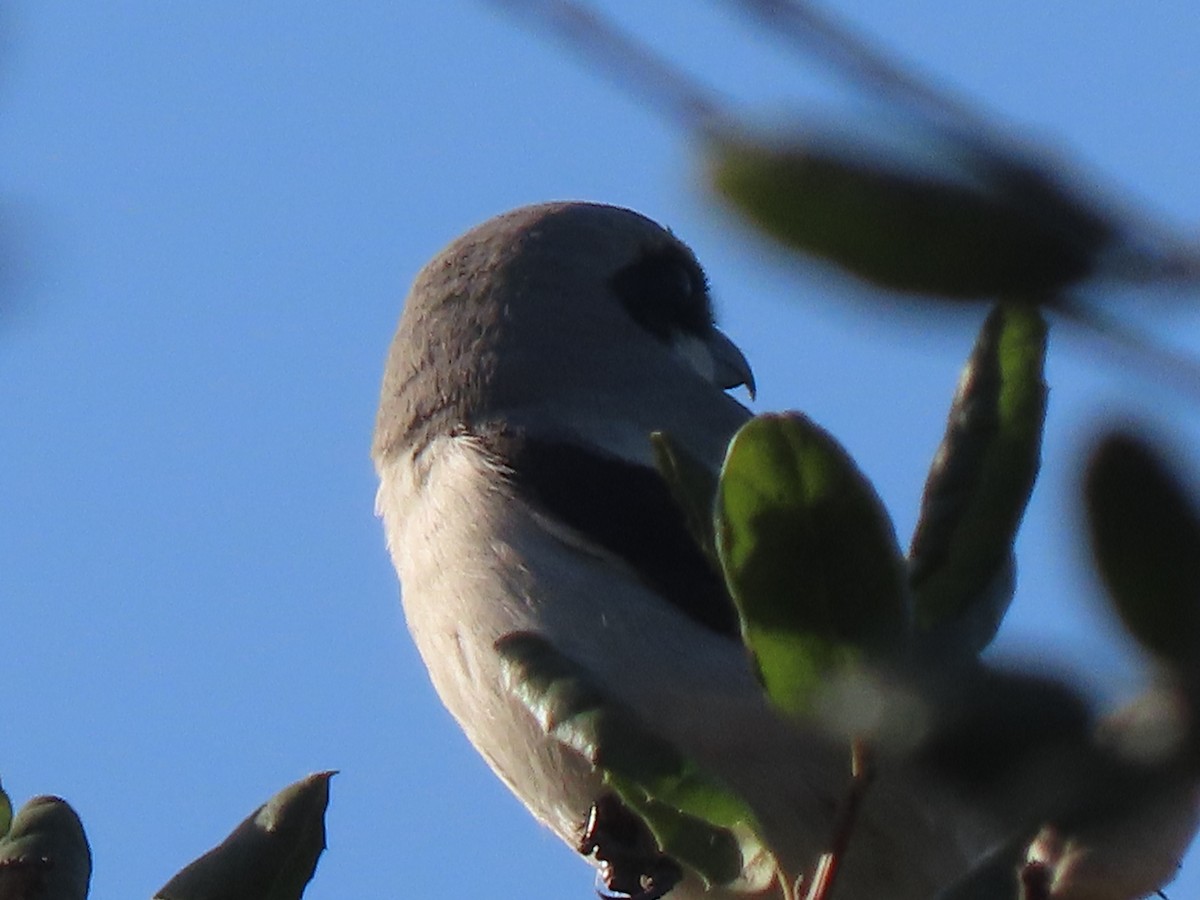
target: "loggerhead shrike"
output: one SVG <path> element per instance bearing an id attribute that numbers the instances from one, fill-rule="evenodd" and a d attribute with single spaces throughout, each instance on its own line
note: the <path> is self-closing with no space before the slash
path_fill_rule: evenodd
<path id="1" fill-rule="evenodd" d="M 668 231 L 631 210 L 586 203 L 551 203 L 517 209 L 474 228 L 444 249 L 416 276 L 389 353 L 372 452 L 381 482 L 376 502 L 401 584 L 406 620 L 438 694 L 489 765 L 539 820 L 577 850 L 600 789 L 599 779 L 582 759 L 550 738 L 505 684 L 495 642 L 513 632 L 534 632 L 591 674 L 604 692 L 749 801 L 786 870 L 806 873 L 827 846 L 848 779 L 848 754 L 784 722 L 765 700 L 739 638 L 736 616 L 721 581 L 695 546 L 653 462 L 649 433 L 664 430 L 717 472 L 732 434 L 751 414 L 725 391 L 754 381 L 745 357 L 715 325 L 705 277 L 692 252 Z M 839 897 L 926 900 L 962 873 L 981 848 L 980 836 L 953 810 L 881 775 L 868 793 L 839 881 Z M 674 900 L 735 896 L 686 877 L 669 895 Z"/>

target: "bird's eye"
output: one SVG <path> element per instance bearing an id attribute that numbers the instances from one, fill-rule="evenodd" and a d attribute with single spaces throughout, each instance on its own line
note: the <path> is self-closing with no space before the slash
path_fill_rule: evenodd
<path id="1" fill-rule="evenodd" d="M 666 341 L 681 333 L 698 336 L 707 335 L 712 326 L 712 310 L 705 277 L 698 264 L 681 245 L 669 244 L 648 251 L 613 276 L 611 286 L 630 316 L 640 325 L 660 340 Z"/>

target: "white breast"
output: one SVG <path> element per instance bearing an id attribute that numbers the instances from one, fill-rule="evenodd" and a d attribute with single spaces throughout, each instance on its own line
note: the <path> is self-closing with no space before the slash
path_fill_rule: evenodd
<path id="1" fill-rule="evenodd" d="M 796 865 L 805 868 L 828 843 L 833 811 L 843 796 L 849 755 L 781 721 L 765 702 L 741 646 L 694 623 L 647 589 L 621 562 L 547 521 L 510 494 L 502 478 L 470 437 L 437 438 L 418 459 L 396 459 L 383 467 L 376 507 L 385 520 L 389 549 L 400 576 L 407 622 L 440 697 L 489 764 L 539 819 L 573 846 L 599 784 L 582 760 L 545 738 L 541 728 L 505 688 L 493 644 L 511 631 L 536 631 L 590 672 L 603 690 L 752 801 L 763 825 Z M 897 900 L 928 896 L 965 864 L 958 823 L 929 808 L 903 786 L 882 781 L 871 792 L 844 885 L 844 897 L 890 896 Z"/>

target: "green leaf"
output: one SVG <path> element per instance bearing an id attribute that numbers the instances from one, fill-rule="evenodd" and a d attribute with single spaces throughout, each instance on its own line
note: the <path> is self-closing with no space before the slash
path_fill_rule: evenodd
<path id="1" fill-rule="evenodd" d="M 1123 430 L 1104 436 L 1088 464 L 1084 488 L 1092 554 L 1113 603 L 1128 631 L 1158 659 L 1194 674 L 1200 661 L 1200 512 L 1164 457 L 1141 437 Z"/>
<path id="2" fill-rule="evenodd" d="M 1039 469 L 1047 390 L 1043 376 L 1047 328 L 1038 310 L 1020 305 L 999 305 L 990 312 L 965 367 L 949 413 L 946 431 L 929 473 L 909 556 L 917 628 L 936 639 L 927 643 L 929 651 L 957 656 L 976 654 L 991 641 L 1012 595 L 1012 547 Z"/>
<path id="3" fill-rule="evenodd" d="M 884 658 L 905 649 L 909 621 L 903 564 L 891 522 L 873 488 L 833 437 L 799 413 L 758 416 L 741 428 L 732 441 L 721 474 L 717 503 L 718 547 L 726 580 L 739 611 L 743 637 L 756 661 L 766 692 L 775 704 L 792 715 L 808 712 L 824 674 L 844 667 L 866 654 Z"/>
<path id="4" fill-rule="evenodd" d="M 83 900 L 87 896 L 91 870 L 91 853 L 82 824 L 74 810 L 61 798 L 50 796 L 38 796 L 26 803 L 13 819 L 6 835 L 0 841 L 0 900 Z"/>
<path id="5" fill-rule="evenodd" d="M 0 784 L 0 838 L 3 838 L 8 832 L 12 824 L 13 811 L 10 798 Z"/>
<path id="6" fill-rule="evenodd" d="M 320 855 L 325 848 L 324 816 L 329 797 L 329 781 L 335 772 L 327 771 L 311 775 L 283 789 L 248 817 L 219 845 L 184 868 L 155 894 L 155 900 L 299 900 L 313 875 Z"/>
<path id="7" fill-rule="evenodd" d="M 1033 900 L 1019 883 L 1019 874 L 1026 868 L 1029 851 L 1029 845 L 1035 834 L 1029 830 L 995 848 L 975 862 L 967 873 L 937 895 L 937 900 Z"/>
<path id="8" fill-rule="evenodd" d="M 710 469 L 665 432 L 653 432 L 650 436 L 656 465 L 674 499 L 683 513 L 685 524 L 689 532 L 714 565 L 718 565 L 713 517 L 717 480 Z"/>
<path id="9" fill-rule="evenodd" d="M 739 135 L 713 141 L 708 148 L 710 181 L 717 194 L 758 229 L 790 248 L 831 262 L 867 281 L 891 289 L 957 299 L 1016 297 L 1033 302 L 1052 302 L 1060 288 L 1091 273 L 1099 251 L 1112 236 L 1111 226 L 1033 164 L 992 153 L 951 133 L 930 131 L 914 137 L 924 151 L 916 166 L 891 148 L 869 148 L 870 137 L 820 133 L 793 140 L 761 140 Z"/>
<path id="10" fill-rule="evenodd" d="M 606 784 L 646 821 L 662 852 L 697 871 L 709 884 L 729 884 L 740 877 L 749 858 L 765 853 L 753 835 L 757 827 L 751 809 L 719 780 L 707 774 L 669 743 L 644 726 L 634 714 L 607 698 L 593 683 L 588 673 L 539 635 L 515 632 L 502 638 L 495 644 L 504 664 L 509 687 L 542 724 L 548 734 L 578 752 L 603 773 Z"/>

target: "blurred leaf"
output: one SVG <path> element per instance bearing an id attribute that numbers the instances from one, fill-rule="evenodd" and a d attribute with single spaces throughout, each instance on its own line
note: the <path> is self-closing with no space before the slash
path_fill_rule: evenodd
<path id="1" fill-rule="evenodd" d="M 1037 819 L 1067 791 L 1069 779 L 1064 779 L 1060 761 L 1066 758 L 1072 775 L 1083 776 L 1078 763 L 1091 741 L 1093 716 L 1077 690 L 1063 681 L 1024 671 L 1009 671 L 973 666 L 927 688 L 929 716 L 928 730 L 917 755 L 922 765 L 937 772 L 939 780 L 951 783 L 962 796 L 992 795 L 993 801 L 1007 807 L 1032 806 L 1031 819 Z"/>
<path id="2" fill-rule="evenodd" d="M 766 691 L 776 705 L 793 715 L 807 711 L 824 676 L 857 660 L 864 653 L 887 657 L 902 649 L 908 635 L 908 610 L 902 563 L 890 519 L 870 484 L 833 437 L 799 413 L 758 416 L 740 429 L 730 445 L 721 476 L 717 503 L 718 545 L 725 576 L 740 614 L 743 638 L 753 654 Z"/>
<path id="3" fill-rule="evenodd" d="M 219 845 L 184 868 L 155 894 L 155 900 L 298 900 L 314 874 L 319 857 L 325 847 L 324 816 L 329 797 L 329 781 L 335 772 L 327 771 L 311 775 L 283 789 L 248 817 Z"/>
<path id="4" fill-rule="evenodd" d="M 709 143 L 710 182 L 717 193 L 757 228 L 790 248 L 827 260 L 872 283 L 895 290 L 959 299 L 1014 297 L 1031 302 L 1051 302 L 1062 287 L 1092 274 L 1100 251 L 1114 237 L 1111 225 L 1033 164 L 999 155 L 946 131 L 928 131 L 926 154 L 917 168 L 869 145 L 871 139 L 820 134 L 800 140 L 770 142 L 737 137 Z"/>
<path id="5" fill-rule="evenodd" d="M 859 670 L 836 679 L 818 709 L 819 722 L 835 735 L 868 737 L 883 766 L 938 796 L 950 796 L 980 822 L 991 821 L 995 834 L 1013 837 L 1018 843 L 1007 845 L 1008 863 L 984 859 L 967 878 L 939 898 L 965 900 L 1012 897 L 1014 860 L 1023 862 L 1028 842 L 1049 823 L 1082 865 L 1065 862 L 1054 871 L 1075 888 L 1060 885 L 1063 897 L 1093 897 L 1097 878 L 1136 885 L 1138 889 L 1103 895 L 1138 898 L 1166 882 L 1197 826 L 1195 755 L 1172 721 L 1163 721 L 1161 698 L 1150 695 L 1124 715 L 1097 722 L 1079 690 L 1068 681 L 1029 671 L 1002 670 L 975 662 L 949 670 L 909 672 Z"/>
<path id="6" fill-rule="evenodd" d="M 83 900 L 87 896 L 91 870 L 91 853 L 83 827 L 75 811 L 61 798 L 50 796 L 38 796 L 26 803 L 18 812 L 4 838 L 0 840 L 0 900 Z"/>
<path id="7" fill-rule="evenodd" d="M 666 432 L 653 432 L 650 436 L 656 465 L 677 504 L 683 512 L 686 528 L 719 572 L 713 521 L 713 513 L 718 481 L 709 468 L 693 456 Z"/>
<path id="8" fill-rule="evenodd" d="M 950 409 L 946 431 L 927 477 L 920 514 L 908 558 L 918 632 L 934 632 L 924 652 L 975 655 L 991 641 L 1012 595 L 1012 547 L 1039 469 L 1047 390 L 1043 377 L 1046 342 L 1046 324 L 1035 308 L 1002 304 L 990 312 L 964 369 Z"/>
<path id="9" fill-rule="evenodd" d="M 1019 875 L 1026 861 L 1028 846 L 1033 834 L 1026 833 L 992 850 L 976 862 L 965 875 L 937 895 L 936 900 L 1033 900 L 1022 893 L 1019 882 Z"/>
<path id="10" fill-rule="evenodd" d="M 1118 430 L 1104 437 L 1090 459 L 1085 479 L 1085 499 L 1093 557 L 1113 603 L 1128 631 L 1154 655 L 1186 672 L 1195 673 L 1200 659 L 1200 516 L 1193 501 L 1164 458 L 1141 437 Z"/>
<path id="11" fill-rule="evenodd" d="M 37 204 L 8 192 L 0 192 L 0 330 L 10 327 L 14 322 L 30 313 L 44 275 L 44 255 L 49 226 L 44 212 Z"/>
<path id="12" fill-rule="evenodd" d="M 967 661 L 954 669 L 923 670 L 859 669 L 830 679 L 815 710 L 818 722 L 833 736 L 867 739 L 886 767 L 895 770 L 903 767 L 935 789 L 971 806 L 978 815 L 1014 828 L 1040 826 L 1049 817 L 1101 795 L 1106 777 L 1111 771 L 1093 739 L 1094 717 L 1078 691 L 1065 681 L 1027 671 L 1006 671 Z"/>
<path id="13" fill-rule="evenodd" d="M 503 661 L 510 689 L 541 722 L 548 734 L 580 753 L 603 772 L 605 781 L 629 807 L 642 815 L 664 853 L 694 869 L 712 884 L 727 884 L 737 879 L 750 855 L 761 852 L 761 846 L 748 837 L 757 828 L 751 809 L 718 780 L 706 774 L 669 743 L 645 727 L 632 713 L 607 699 L 591 681 L 588 673 L 539 635 L 515 632 L 500 639 L 496 645 Z"/>

